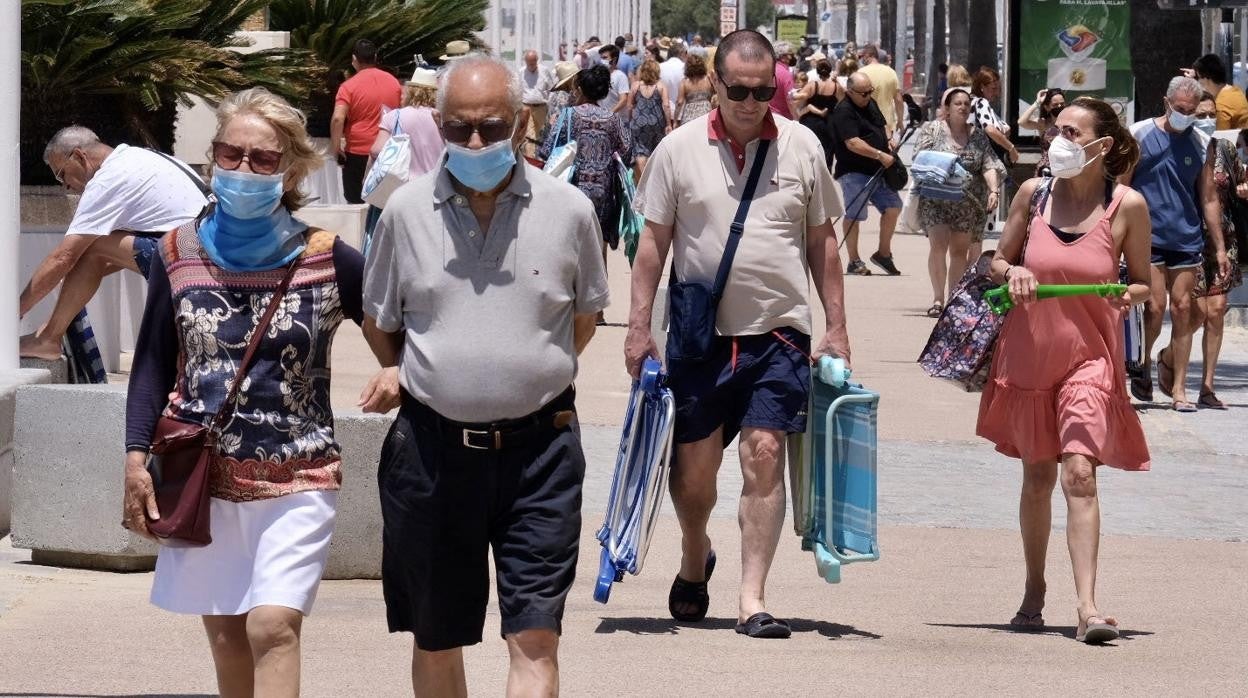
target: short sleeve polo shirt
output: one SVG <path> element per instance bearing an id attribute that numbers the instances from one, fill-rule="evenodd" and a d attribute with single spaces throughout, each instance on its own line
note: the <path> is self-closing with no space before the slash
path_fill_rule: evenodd
<path id="1" fill-rule="evenodd" d="M 788 326 L 811 333 L 805 241 L 807 227 L 823 224 L 843 212 L 840 196 L 825 163 L 816 134 L 795 122 L 776 116 L 775 139 L 769 150 L 718 312 L 716 322 L 718 333 L 727 336 L 753 335 Z M 665 136 L 653 154 L 639 184 L 637 210 L 654 223 L 674 226 L 673 253 L 677 279 L 713 281 L 760 141 L 734 145 L 713 126 L 718 109 Z M 737 152 L 744 151 L 739 163 Z"/>
<path id="2" fill-rule="evenodd" d="M 608 285 L 601 252 L 601 235 L 592 203 L 574 187 L 521 162 L 513 170 L 512 180 L 499 196 L 489 232 L 480 230 L 466 198 L 456 192 L 444 165 L 401 187 L 390 198 L 375 231 L 365 269 L 364 310 L 384 332 L 403 331 L 405 338 L 400 364 L 400 383 L 412 396 L 449 419 L 466 422 L 487 422 L 526 416 L 558 396 L 572 383 L 578 369 L 572 331 L 574 315 L 596 313 L 608 305 Z"/>

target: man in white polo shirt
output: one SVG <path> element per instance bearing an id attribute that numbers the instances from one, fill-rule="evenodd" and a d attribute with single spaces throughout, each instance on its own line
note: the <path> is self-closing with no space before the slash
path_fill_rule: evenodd
<path id="1" fill-rule="evenodd" d="M 81 198 L 64 239 L 39 265 L 20 296 L 20 313 L 22 317 L 64 281 L 50 319 L 38 332 L 20 338 L 20 356 L 54 360 L 60 357 L 62 336 L 96 291 L 105 276 L 125 268 L 146 275 L 159 237 L 195 218 L 207 204 L 206 187 L 186 165 L 156 151 L 119 144 L 116 149 L 101 142 L 95 133 L 82 126 L 69 126 L 57 132 L 45 149 L 44 158 L 59 183 Z"/>
<path id="2" fill-rule="evenodd" d="M 717 332 L 705 357 L 676 359 L 671 332 L 667 357 L 669 384 L 677 398 L 675 463 L 670 489 L 683 534 L 681 567 L 669 595 L 669 611 L 678 621 L 702 621 L 710 605 L 706 584 L 716 560 L 705 528 L 716 499 L 716 478 L 726 445 L 740 432 L 740 456 L 745 485 L 740 498 L 742 565 L 737 632 L 753 637 L 789 637 L 789 625 L 766 612 L 765 584 L 784 520 L 784 448 L 786 435 L 805 431 L 811 358 L 830 353 L 850 359 L 843 305 L 843 280 L 831 218 L 841 213 L 841 202 L 814 133 L 792 121 L 771 115 L 768 104 L 775 92 L 775 53 L 765 36 L 742 29 L 724 37 L 714 58 L 719 108 L 667 136 L 653 153 L 639 186 L 638 209 L 647 219 L 632 270 L 632 300 L 625 349 L 626 368 L 635 377 L 644 358 L 658 353 L 650 328 L 655 293 L 669 248 L 673 249 L 675 278 L 680 282 L 709 282 L 716 277 L 730 239 L 730 229 L 743 199 L 751 201 L 713 323 Z M 807 269 L 825 309 L 826 325 L 811 352 L 811 314 L 807 299 Z M 753 198 L 743 196 L 756 163 L 760 172 Z"/>

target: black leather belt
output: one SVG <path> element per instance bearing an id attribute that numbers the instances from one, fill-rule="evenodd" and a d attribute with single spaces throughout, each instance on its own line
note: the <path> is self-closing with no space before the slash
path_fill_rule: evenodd
<path id="1" fill-rule="evenodd" d="M 571 386 L 537 411 L 523 417 L 484 423 L 470 423 L 451 420 L 403 392 L 404 407 L 415 412 L 417 426 L 436 434 L 448 445 L 477 450 L 505 450 L 530 444 L 537 437 L 568 426 L 575 417 L 575 390 Z"/>

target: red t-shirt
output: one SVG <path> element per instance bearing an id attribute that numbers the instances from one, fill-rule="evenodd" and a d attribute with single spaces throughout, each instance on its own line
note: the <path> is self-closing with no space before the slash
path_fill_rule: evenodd
<path id="1" fill-rule="evenodd" d="M 346 153 L 368 156 L 378 131 L 383 106 L 389 109 L 399 108 L 402 90 L 397 78 L 380 69 L 371 67 L 362 70 L 341 85 L 336 96 L 335 104 L 345 104 L 348 108 L 346 131 Z"/>

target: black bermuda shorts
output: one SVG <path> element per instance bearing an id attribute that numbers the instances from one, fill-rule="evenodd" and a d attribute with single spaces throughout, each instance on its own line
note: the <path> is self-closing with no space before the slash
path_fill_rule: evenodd
<path id="1" fill-rule="evenodd" d="M 383 521 L 383 589 L 390 632 L 413 632 L 420 650 L 439 651 L 481 642 L 489 592 L 488 552 L 493 551 L 503 636 L 531 629 L 560 631 L 566 596 L 573 582 L 579 549 L 582 491 L 585 463 L 576 419 L 557 427 L 547 418 L 523 440 L 496 450 L 465 447 L 462 429 L 452 428 L 442 417 L 404 392 L 402 405 L 383 446 L 378 475 Z M 571 388 L 534 415 L 574 410 L 574 394 Z"/>
<path id="2" fill-rule="evenodd" d="M 772 429 L 788 433 L 805 432 L 810 388 L 810 336 L 793 328 L 785 327 L 759 335 L 715 337 L 710 358 L 699 362 L 672 362 L 669 366 L 668 386 L 672 389 L 676 402 L 675 443 L 688 443 L 703 440 L 723 425 L 723 444 L 728 445 L 743 427 Z"/>

